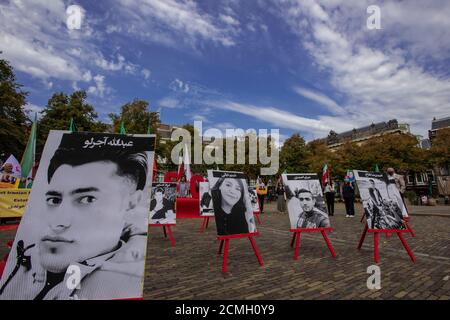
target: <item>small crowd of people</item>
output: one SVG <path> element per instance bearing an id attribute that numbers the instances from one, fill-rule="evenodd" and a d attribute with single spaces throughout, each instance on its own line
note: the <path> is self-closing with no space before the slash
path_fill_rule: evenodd
<path id="1" fill-rule="evenodd" d="M 351 218 L 355 216 L 355 191 L 354 182 L 345 179 L 341 192 L 341 196 L 345 205 L 346 215 L 347 218 Z M 387 174 L 388 180 L 387 184 L 388 190 L 392 188 L 397 188 L 399 192 L 400 196 L 397 203 L 403 203 L 406 209 L 406 204 L 404 200 L 404 194 L 406 189 L 406 185 L 403 175 L 397 174 L 393 168 L 388 168 L 386 172 Z M 325 197 L 328 214 L 330 216 L 334 216 L 335 209 L 336 187 L 336 183 L 328 181 L 323 190 L 324 197 Z M 277 196 L 277 211 L 283 213 L 287 211 L 285 188 L 280 178 L 274 190 Z M 268 192 L 268 187 L 262 179 L 256 184 L 256 189 L 262 214 L 263 211 L 265 198 Z M 382 197 L 374 192 L 371 196 L 376 199 Z M 384 203 L 385 206 L 393 206 L 393 203 Z M 401 211 L 400 207 L 393 212 Z"/>

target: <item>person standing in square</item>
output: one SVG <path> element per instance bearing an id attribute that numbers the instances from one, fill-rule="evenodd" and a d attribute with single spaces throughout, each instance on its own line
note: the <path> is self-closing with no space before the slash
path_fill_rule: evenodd
<path id="1" fill-rule="evenodd" d="M 334 183 L 327 182 L 326 187 L 325 185 L 324 191 L 326 199 L 327 204 L 327 208 L 329 216 L 333 216 L 334 214 L 334 210 L 335 192 L 335 188 Z"/>

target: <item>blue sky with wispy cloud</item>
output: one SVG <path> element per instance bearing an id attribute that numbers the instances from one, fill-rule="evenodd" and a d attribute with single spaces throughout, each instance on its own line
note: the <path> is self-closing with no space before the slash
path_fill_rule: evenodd
<path id="1" fill-rule="evenodd" d="M 411 125 L 413 133 L 426 135 L 433 117 L 449 116 L 450 106 L 450 1 L 444 1 L 286 0 L 218 0 L 212 1 L 174 0 L 125 0 L 79 1 L 12 0 L 0 2 L 0 49 L 3 58 L 10 60 L 18 75 L 18 79 L 29 93 L 29 109 L 38 110 L 44 106 L 52 93 L 58 91 L 86 90 L 101 119 L 106 120 L 109 112 L 118 112 L 121 105 L 135 98 L 150 100 L 150 109 L 160 111 L 162 122 L 173 124 L 192 123 L 195 119 L 204 121 L 203 127 L 279 128 L 282 139 L 298 131 L 309 140 L 327 135 L 330 130 L 341 131 L 394 118 Z M 72 4 L 82 5 L 86 15 L 80 30 L 69 30 L 66 26 L 66 7 Z M 381 7 L 381 30 L 367 30 L 366 25 L 366 7 L 375 3 Z"/>

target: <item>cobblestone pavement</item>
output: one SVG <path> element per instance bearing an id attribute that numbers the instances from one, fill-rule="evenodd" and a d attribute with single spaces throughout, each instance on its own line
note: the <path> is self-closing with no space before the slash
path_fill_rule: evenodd
<path id="1" fill-rule="evenodd" d="M 412 262 L 396 236 L 386 237 L 380 235 L 380 248 L 381 290 L 369 290 L 366 285 L 367 277 L 366 268 L 373 264 L 373 235 L 368 235 L 362 249 L 358 251 L 356 247 L 363 228 L 358 215 L 354 218 L 345 218 L 342 205 L 337 205 L 335 216 L 330 217 L 334 230 L 329 236 L 337 255 L 336 259 L 332 258 L 320 234 L 302 234 L 299 259 L 293 260 L 294 251 L 290 246 L 291 236 L 287 214 L 275 212 L 274 202 L 266 205 L 267 212 L 261 215 L 262 223 L 259 227 L 260 235 L 255 240 L 263 259 L 264 267 L 259 266 L 248 239 L 231 239 L 230 243 L 228 273 L 221 274 L 222 257 L 217 255 L 218 244 L 214 221 L 204 233 L 199 233 L 202 219 L 180 219 L 174 229 L 175 247 L 170 247 L 170 241 L 164 238 L 162 230 L 155 228 L 150 229 L 144 290 L 144 299 L 352 299 L 450 299 L 450 218 L 438 216 L 412 216 L 410 225 L 416 233 L 416 238 L 406 233 L 405 237 L 417 258 L 416 264 Z M 2 231 L 0 235 L 0 258 L 7 252 L 6 241 L 14 237 L 15 231 Z M 450 207 L 442 207 L 440 211 L 449 212 Z"/>

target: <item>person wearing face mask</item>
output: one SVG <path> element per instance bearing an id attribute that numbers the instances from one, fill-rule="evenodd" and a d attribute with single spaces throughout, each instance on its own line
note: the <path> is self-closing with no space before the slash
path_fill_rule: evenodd
<path id="1" fill-rule="evenodd" d="M 242 234 L 256 231 L 256 228 L 254 224 L 253 211 L 251 203 L 246 189 L 241 179 L 227 178 L 220 177 L 211 190 L 211 194 L 213 199 L 215 217 L 218 235 L 223 235 Z"/>

